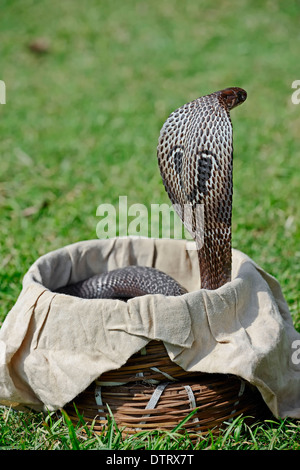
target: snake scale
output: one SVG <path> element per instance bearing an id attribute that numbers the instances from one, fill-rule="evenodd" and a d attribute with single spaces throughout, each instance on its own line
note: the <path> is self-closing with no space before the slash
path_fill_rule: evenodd
<path id="1" fill-rule="evenodd" d="M 230 111 L 245 101 L 247 97 L 246 91 L 237 87 L 231 87 L 195 99 L 171 113 L 161 129 L 157 150 L 158 164 L 164 186 L 176 212 L 196 242 L 201 280 L 201 288 L 212 290 L 218 288 L 231 280 L 231 240 L 233 145 Z M 84 298 L 115 298 L 123 300 L 147 294 L 181 295 L 187 292 L 173 278 L 152 267 L 130 266 L 100 274 L 74 284 L 61 287 L 57 292 Z"/>

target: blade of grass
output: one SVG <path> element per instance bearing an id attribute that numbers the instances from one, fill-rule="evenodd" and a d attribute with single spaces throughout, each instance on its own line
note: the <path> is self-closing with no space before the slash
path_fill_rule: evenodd
<path id="1" fill-rule="evenodd" d="M 67 413 L 62 408 L 61 412 L 64 418 L 66 424 L 68 428 L 70 441 L 72 449 L 75 450 L 79 450 L 80 448 L 80 444 L 76 435 L 76 432 L 73 424 Z"/>

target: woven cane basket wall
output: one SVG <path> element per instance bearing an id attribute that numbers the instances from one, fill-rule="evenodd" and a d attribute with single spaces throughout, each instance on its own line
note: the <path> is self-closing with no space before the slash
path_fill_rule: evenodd
<path id="1" fill-rule="evenodd" d="M 194 374 L 186 372 L 170 360 L 162 343 L 157 341 L 151 341 L 144 350 L 132 356 L 123 367 L 117 370 L 108 372 L 104 374 L 64 408 L 74 423 L 79 420 L 75 410 L 74 404 L 87 423 L 91 425 L 94 420 L 93 428 L 95 432 L 101 432 L 106 424 L 110 409 L 119 428 L 122 432 L 123 436 L 130 435 L 142 430 L 172 430 L 192 412 L 190 419 L 181 427 L 193 435 L 210 431 L 217 432 L 223 423 L 231 420 L 240 415 L 256 420 L 268 418 L 270 413 L 257 390 L 237 377 L 220 374 Z"/>

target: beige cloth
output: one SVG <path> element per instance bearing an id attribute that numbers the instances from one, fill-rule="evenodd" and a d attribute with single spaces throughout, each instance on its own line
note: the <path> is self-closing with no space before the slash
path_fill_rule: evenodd
<path id="1" fill-rule="evenodd" d="M 190 241 L 118 238 L 110 240 L 85 241 L 64 247 L 41 257 L 32 266 L 24 277 L 22 290 L 16 303 L 7 316 L 0 331 L 0 403 L 22 409 L 29 407 L 38 410 L 54 410 L 65 405 L 105 371 L 116 369 L 123 365 L 130 356 L 137 352 L 153 339 L 162 340 L 171 359 L 187 371 L 235 374 L 254 384 L 275 416 L 300 418 L 300 364 L 293 364 L 294 341 L 300 340 L 300 335 L 295 331 L 289 311 L 277 281 L 261 269 L 243 253 L 233 250 L 233 281 L 214 291 L 200 290 L 196 250 L 188 250 Z M 53 293 L 51 289 L 86 278 L 94 274 L 119 267 L 136 264 L 154 266 L 174 277 L 188 289 L 189 293 L 179 297 L 165 297 L 161 295 L 152 295 L 131 299 L 126 303 L 115 300 L 86 300 Z"/>

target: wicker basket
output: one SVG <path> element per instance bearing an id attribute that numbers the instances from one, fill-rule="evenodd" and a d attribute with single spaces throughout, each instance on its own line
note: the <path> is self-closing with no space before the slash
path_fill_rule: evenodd
<path id="1" fill-rule="evenodd" d="M 87 424 L 93 423 L 94 432 L 101 432 L 107 423 L 107 419 L 110 409 L 123 436 L 130 435 L 142 430 L 172 430 L 193 412 L 181 429 L 186 430 L 195 437 L 196 433 L 209 431 L 217 432 L 222 424 L 240 415 L 251 417 L 256 420 L 268 417 L 270 413 L 258 391 L 240 378 L 223 374 L 188 373 L 170 360 L 163 343 L 156 341 L 151 341 L 144 350 L 132 356 L 124 366 L 117 370 L 108 372 L 104 374 L 74 400 L 66 406 L 65 410 L 73 422 L 77 422 L 78 418 L 74 405 L 83 416 Z"/>

